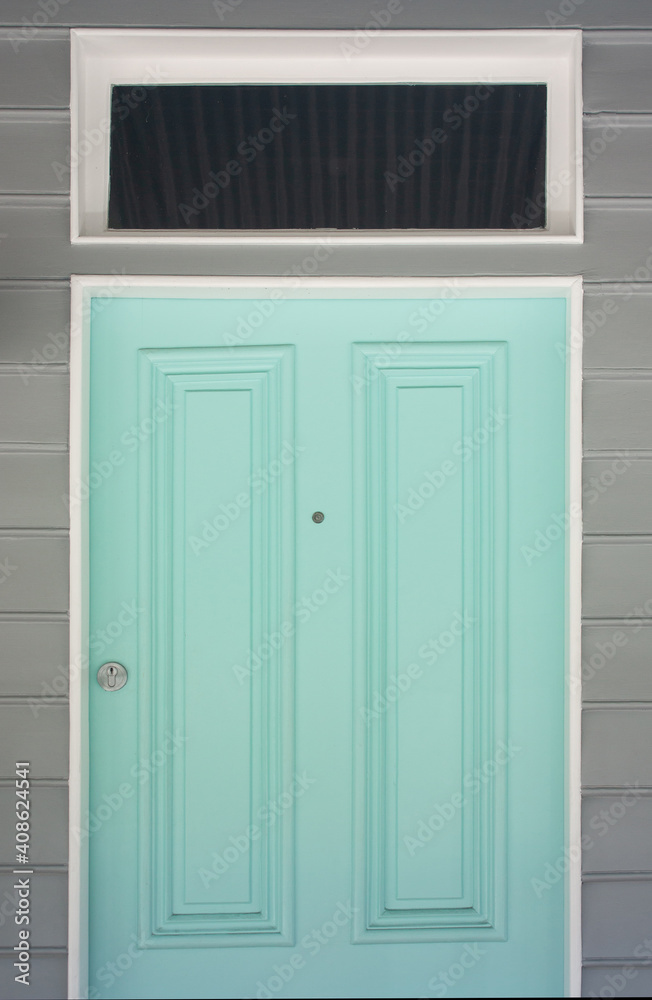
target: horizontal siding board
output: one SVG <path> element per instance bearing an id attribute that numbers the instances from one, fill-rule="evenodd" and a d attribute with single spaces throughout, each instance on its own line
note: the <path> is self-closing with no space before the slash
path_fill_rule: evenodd
<path id="1" fill-rule="evenodd" d="M 9 199 L 5 196 L 0 201 L 0 232 L 4 234 L 0 242 L 0 277 L 19 278 L 41 278 L 46 277 L 67 278 L 79 268 L 73 266 L 73 249 L 70 245 L 69 209 L 67 200 L 40 197 Z M 87 249 L 76 255 L 78 267 L 88 256 Z"/>
<path id="2" fill-rule="evenodd" d="M 602 450 L 617 449 L 630 450 L 650 448 L 652 421 L 652 377 L 646 378 L 637 374 L 629 378 L 603 378 L 595 379 L 585 376 L 583 403 L 584 433 L 584 450 Z"/>
<path id="3" fill-rule="evenodd" d="M 59 1000 L 67 996 L 67 956 L 63 954 L 40 954 L 36 952 L 31 955 L 30 986 L 26 989 L 24 985 L 15 982 L 16 969 L 12 966 L 15 959 L 13 954 L 0 953 L 0 995 L 5 1000 L 25 1000 L 25 996 L 46 1000 Z M 63 919 L 62 916 L 57 915 L 57 919 Z"/>
<path id="4" fill-rule="evenodd" d="M 635 949 L 651 938 L 650 917 L 652 910 L 652 880 L 624 881 L 598 881 L 585 883 L 583 890 L 584 939 L 584 960 L 602 958 L 627 959 L 635 956 Z"/>
<path id="5" fill-rule="evenodd" d="M 583 853 L 583 870 L 588 873 L 631 872 L 652 872 L 652 838 L 649 833 L 652 828 L 652 797 L 640 794 L 635 789 L 618 795 L 589 795 L 584 798 L 582 810 L 582 828 L 585 846 Z"/>
<path id="6" fill-rule="evenodd" d="M 47 873 L 41 872 L 30 875 L 30 945 L 35 948 L 40 947 L 66 947 L 67 879 L 65 873 Z M 16 907 L 16 891 L 13 887 L 18 877 L 9 873 L 0 873 L 0 894 L 7 903 L 6 909 L 10 911 L 10 916 L 0 927 L 0 946 L 13 948 L 17 940 L 17 930 L 13 917 Z M 24 993 L 29 996 L 27 989 Z"/>
<path id="7" fill-rule="evenodd" d="M 57 286 L 40 286 L 3 287 L 0 283 L 0 311 L 2 335 L 0 339 L 0 363 L 26 363 L 43 366 L 52 363 L 66 363 L 69 355 L 70 295 L 68 282 Z"/>
<path id="8" fill-rule="evenodd" d="M 652 995 L 652 968 L 629 965 L 615 965 L 613 966 L 600 966 L 588 967 L 583 970 L 582 983 L 582 996 L 587 997 L 648 997 Z"/>
<path id="9" fill-rule="evenodd" d="M 608 787 L 639 784 L 645 787 L 652 786 L 652 709 L 642 708 L 612 708 L 585 709 L 583 715 L 583 784 L 590 787 Z"/>
<path id="10" fill-rule="evenodd" d="M 57 25 L 124 26 L 249 27 L 284 27 L 307 28 L 362 27 L 369 21 L 372 10 L 385 10 L 385 1 L 374 6 L 367 0 L 331 0 L 325 5 L 322 0 L 275 0 L 271 3 L 259 4 L 233 0 L 224 4 L 222 18 L 208 0 L 145 0 L 114 0 L 110 7 L 85 0 L 70 0 L 62 4 L 50 22 Z M 569 15 L 559 13 L 559 0 L 482 0 L 439 0 L 435 6 L 431 0 L 413 0 L 401 4 L 402 8 L 391 24 L 396 27 L 478 28 L 517 27 L 643 27 L 652 26 L 652 14 L 644 0 L 574 0 Z M 23 0 L 4 0 L 1 17 L 4 24 L 23 25 L 26 14 Z"/>
<path id="11" fill-rule="evenodd" d="M 607 625 L 584 624 L 582 646 L 582 672 L 583 696 L 585 701 L 625 701 L 629 702 L 644 701 L 652 702 L 652 627 L 638 623 L 619 623 Z"/>
<path id="12" fill-rule="evenodd" d="M 0 703 L 0 777 L 13 778 L 16 760 L 30 762 L 30 774 L 32 779 L 45 778 L 66 778 L 68 774 L 68 707 L 64 704 L 42 706 L 36 711 L 29 705 Z"/>
<path id="13" fill-rule="evenodd" d="M 622 452 L 620 456 L 596 459 L 585 459 L 583 467 L 583 510 L 584 530 L 588 533 L 623 534 L 639 534 L 652 533 L 652 460 L 636 458 L 632 453 Z"/>
<path id="14" fill-rule="evenodd" d="M 583 274 L 588 281 L 632 281 L 635 270 L 643 268 L 652 280 L 652 199 L 589 199 L 585 210 L 586 239 L 585 245 L 497 246 L 457 246 L 401 247 L 399 254 L 393 246 L 373 247 L 337 246 L 318 267 L 317 274 L 422 275 L 455 276 L 474 273 L 488 275 Z M 4 196 L 0 198 L 0 232 L 7 234 L 0 242 L 0 278 L 44 278 L 67 279 L 71 273 L 114 274 L 117 283 L 121 274 L 264 274 L 313 273 L 312 245 L 279 247 L 211 246 L 70 245 L 69 233 L 69 211 L 66 199 L 52 196 Z M 303 261 L 310 258 L 309 266 L 304 269 Z"/>
<path id="15" fill-rule="evenodd" d="M 9 537 L 1 536 L 0 541 L 0 611 L 7 612 L 26 611 L 49 612 L 65 612 L 68 607 L 68 540 L 64 537 Z"/>
<path id="16" fill-rule="evenodd" d="M 68 622 L 34 621 L 28 619 L 20 621 L 0 621 L 0 647 L 6 662 L 11 668 L 0 673 L 0 696 L 29 696 L 46 700 L 67 695 L 68 689 Z"/>
<path id="17" fill-rule="evenodd" d="M 69 390 L 67 374 L 48 374 L 40 370 L 34 371 L 26 368 L 20 372 L 4 373 L 0 368 L 0 440 L 9 443 L 66 443 L 68 439 L 68 418 Z"/>
<path id="18" fill-rule="evenodd" d="M 26 453 L 0 452 L 0 482 L 4 483 L 0 495 L 0 525 L 8 528 L 23 527 L 67 527 L 69 518 L 65 498 L 68 492 L 68 462 L 66 453 L 30 452 Z"/>
<path id="19" fill-rule="evenodd" d="M 652 31 L 641 32 L 598 32 L 585 36 L 583 52 L 583 88 L 584 110 L 590 112 L 652 112 L 652 91 L 649 84 L 652 73 Z"/>
<path id="20" fill-rule="evenodd" d="M 585 287 L 583 332 L 584 336 L 583 353 L 584 363 L 587 368 L 652 368 L 652 288 L 633 284 L 629 286 L 622 285 L 604 286 L 598 290 L 589 285 Z M 645 267 L 642 272 L 644 277 L 648 272 Z"/>
<path id="21" fill-rule="evenodd" d="M 585 190 L 588 195 L 613 196 L 648 196 L 652 194 L 652 116 L 600 116 L 586 118 L 584 124 L 584 140 Z"/>
<path id="22" fill-rule="evenodd" d="M 42 31 L 28 40 L 11 31 L 0 34 L 0 106 L 8 108 L 69 108 L 70 80 L 69 40 L 63 33 Z M 35 4 L 28 12 L 33 15 L 38 8 Z M 20 22 L 27 12 L 24 7 Z"/>
<path id="23" fill-rule="evenodd" d="M 583 550 L 583 614 L 585 618 L 648 617 L 652 616 L 652 541 L 590 541 L 585 543 Z M 643 608 L 647 601 L 647 609 Z"/>
<path id="24" fill-rule="evenodd" d="M 70 125 L 65 118 L 48 119 L 42 115 L 22 118 L 0 114 L 0 192 L 16 193 L 68 192 L 70 185 L 70 173 L 67 161 L 70 147 Z"/>
<path id="25" fill-rule="evenodd" d="M 30 793 L 30 813 L 31 819 L 29 859 L 33 865 L 66 865 L 68 858 L 68 827 L 67 788 L 63 786 L 31 786 Z M 3 786 L 0 790 L 0 865 L 16 867 L 15 833 L 16 797 L 15 787 Z"/>

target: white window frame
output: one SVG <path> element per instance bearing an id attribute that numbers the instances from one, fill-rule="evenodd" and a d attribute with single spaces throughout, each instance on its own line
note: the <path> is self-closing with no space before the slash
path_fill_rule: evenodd
<path id="1" fill-rule="evenodd" d="M 71 242 L 76 243 L 209 244 L 302 244 L 327 234 L 332 243 L 378 245 L 582 243 L 583 237 L 581 30 L 433 31 L 429 30 L 379 31 L 375 35 L 353 30 L 227 30 L 72 29 L 71 34 Z M 548 90 L 546 180 L 547 228 L 543 230 L 160 230 L 107 230 L 108 209 L 111 85 L 237 83 L 546 83 Z"/>

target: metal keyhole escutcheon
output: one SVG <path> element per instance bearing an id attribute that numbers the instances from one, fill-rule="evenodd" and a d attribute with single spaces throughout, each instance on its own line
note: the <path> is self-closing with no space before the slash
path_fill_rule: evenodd
<path id="1" fill-rule="evenodd" d="M 107 691 L 115 691 L 120 689 L 126 684 L 128 677 L 125 667 L 119 663 L 114 661 L 103 664 L 99 669 L 97 673 L 97 678 L 98 682 L 103 689 Z"/>

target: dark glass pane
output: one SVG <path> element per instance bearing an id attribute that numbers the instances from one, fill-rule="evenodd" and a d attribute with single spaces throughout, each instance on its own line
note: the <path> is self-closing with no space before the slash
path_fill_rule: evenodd
<path id="1" fill-rule="evenodd" d="M 109 221 L 110 229 L 340 229 L 531 229 L 545 227 L 546 86 L 526 84 L 340 85 L 183 85 L 150 87 L 114 86 L 112 97 Z"/>

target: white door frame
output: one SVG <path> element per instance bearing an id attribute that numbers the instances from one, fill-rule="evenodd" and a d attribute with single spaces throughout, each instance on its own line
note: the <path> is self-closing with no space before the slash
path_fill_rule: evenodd
<path id="1" fill-rule="evenodd" d="M 449 295 L 478 297 L 535 295 L 565 297 L 569 304 L 566 336 L 567 368 L 566 422 L 567 500 L 569 527 L 566 537 L 567 589 L 566 612 L 566 844 L 569 849 L 569 866 L 566 876 L 566 996 L 581 997 L 581 788 L 580 777 L 581 693 L 582 408 L 582 277 L 498 277 L 420 278 L 331 276 L 306 278 L 269 276 L 223 277 L 85 275 L 72 277 L 70 440 L 70 731 L 69 941 L 68 996 L 73 1000 L 88 996 L 88 853 L 80 835 L 88 803 L 88 571 L 88 506 L 79 486 L 87 481 L 89 413 L 88 387 L 91 298 L 158 297 L 260 298 L 280 288 L 282 298 L 365 297 L 432 297 Z"/>

